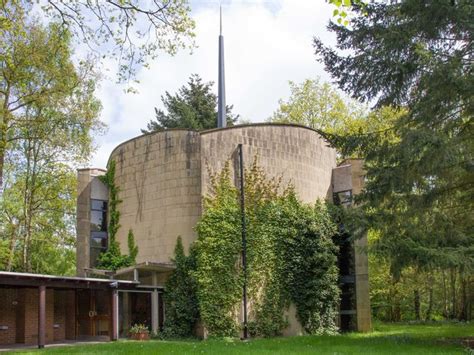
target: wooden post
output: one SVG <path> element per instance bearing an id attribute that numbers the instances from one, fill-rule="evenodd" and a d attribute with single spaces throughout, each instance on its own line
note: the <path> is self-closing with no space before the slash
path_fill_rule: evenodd
<path id="1" fill-rule="evenodd" d="M 46 310 L 46 286 L 42 285 L 40 286 L 39 287 L 39 296 L 38 319 L 38 348 L 44 348 L 45 344 L 45 332 Z"/>
<path id="2" fill-rule="evenodd" d="M 112 331 L 111 340 L 114 341 L 118 340 L 118 292 L 115 288 L 111 291 L 112 293 L 112 307 L 111 311 L 112 327 Z"/>

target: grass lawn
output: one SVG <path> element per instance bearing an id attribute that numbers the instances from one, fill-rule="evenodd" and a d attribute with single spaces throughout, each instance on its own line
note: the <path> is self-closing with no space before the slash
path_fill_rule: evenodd
<path id="1" fill-rule="evenodd" d="M 44 352 L 52 353 L 113 354 L 244 354 L 416 354 L 474 354 L 462 346 L 459 339 L 474 336 L 474 324 L 448 323 L 435 323 L 431 324 L 375 324 L 373 333 L 365 334 L 348 334 L 333 336 L 308 336 L 265 339 L 255 339 L 248 342 L 243 342 L 238 340 L 172 341 L 166 341 L 152 340 L 147 342 L 125 341 L 110 343 L 44 349 Z M 39 353 L 39 350 L 28 350 L 20 353 Z"/>

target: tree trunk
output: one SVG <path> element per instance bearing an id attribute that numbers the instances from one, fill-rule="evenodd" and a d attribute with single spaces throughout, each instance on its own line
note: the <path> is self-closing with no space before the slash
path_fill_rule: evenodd
<path id="1" fill-rule="evenodd" d="M 392 289 L 390 300 L 389 299 L 390 305 L 390 321 L 395 322 L 399 322 L 401 319 L 401 311 L 399 293 L 397 288 L 397 284 L 398 282 L 393 276 L 392 278 L 391 291 Z"/>
<path id="2" fill-rule="evenodd" d="M 468 303 L 467 296 L 467 281 L 465 276 L 464 278 L 462 271 L 460 271 L 460 305 L 459 309 L 458 318 L 460 320 L 466 321 L 467 319 L 467 307 Z"/>
<path id="3" fill-rule="evenodd" d="M 10 85 L 7 80 L 7 84 L 4 93 L 4 97 L 3 106 L 0 110 L 0 120 L 1 118 L 0 125 L 0 196 L 4 195 L 3 194 L 3 175 L 5 156 L 7 141 L 7 129 L 8 127 L 10 114 L 9 109 L 10 89 Z"/>
<path id="4" fill-rule="evenodd" d="M 457 274 L 455 268 L 451 268 L 450 271 L 450 281 L 451 301 L 451 305 L 450 318 L 455 319 L 457 315 L 457 309 L 456 288 L 456 276 Z"/>
<path id="5" fill-rule="evenodd" d="M 448 307 L 448 299 L 447 290 L 446 279 L 445 270 L 441 270 L 442 277 L 443 291 L 443 315 L 446 320 L 449 316 Z"/>
<path id="6" fill-rule="evenodd" d="M 415 318 L 416 320 L 420 320 L 421 319 L 420 304 L 420 294 L 419 289 L 415 289 L 414 292 L 414 308 Z"/>
<path id="7" fill-rule="evenodd" d="M 425 319 L 426 321 L 430 321 L 432 317 L 433 305 L 433 288 L 434 280 L 432 272 L 430 272 L 429 274 L 428 283 L 429 281 L 428 289 L 429 293 L 428 298 L 429 296 L 428 302 L 428 306 Z"/>

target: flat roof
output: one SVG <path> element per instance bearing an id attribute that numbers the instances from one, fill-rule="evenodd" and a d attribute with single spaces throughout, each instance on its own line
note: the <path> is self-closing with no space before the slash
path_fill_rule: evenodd
<path id="1" fill-rule="evenodd" d="M 161 272 L 173 271 L 176 267 L 173 263 L 161 263 L 148 261 L 144 261 L 146 262 L 139 263 L 135 265 L 117 270 L 114 275 L 121 275 L 129 273 L 134 271 L 135 270 L 141 270 Z"/>
<path id="2" fill-rule="evenodd" d="M 58 288 L 100 288 L 135 287 L 136 281 L 105 279 L 81 277 L 49 275 L 45 274 L 39 274 L 16 272 L 10 272 L 0 271 L 0 286 L 16 286 L 31 287 L 43 285 L 47 287 Z"/>

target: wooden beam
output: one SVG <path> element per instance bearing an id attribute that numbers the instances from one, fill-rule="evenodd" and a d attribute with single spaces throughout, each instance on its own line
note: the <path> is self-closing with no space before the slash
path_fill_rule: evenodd
<path id="1" fill-rule="evenodd" d="M 7 286 L 26 287 L 39 287 L 43 285 L 48 288 L 67 289 L 92 289 L 105 290 L 110 288 L 110 283 L 100 282 L 95 283 L 91 282 L 64 280 L 52 280 L 32 279 L 1 278 L 0 281 L 0 286 L 3 287 Z M 124 287 L 129 288 L 128 284 L 125 284 Z M 132 288 L 136 287 L 133 284 Z"/>
<path id="2" fill-rule="evenodd" d="M 46 286 L 44 285 L 40 285 L 39 288 L 39 296 L 38 319 L 38 347 L 39 349 L 44 348 L 45 344 L 45 338 L 46 308 Z"/>

